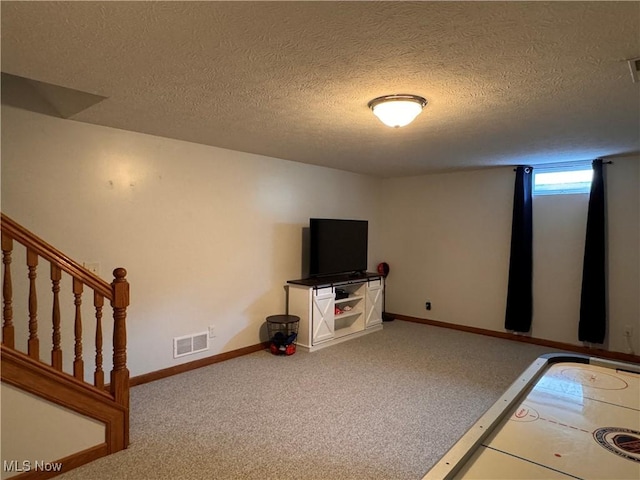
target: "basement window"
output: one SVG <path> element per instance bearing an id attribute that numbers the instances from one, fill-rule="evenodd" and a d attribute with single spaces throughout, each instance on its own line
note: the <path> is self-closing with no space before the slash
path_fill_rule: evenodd
<path id="1" fill-rule="evenodd" d="M 582 163 L 569 166 L 566 165 L 562 166 L 536 167 L 533 171 L 533 195 L 539 195 L 578 194 L 590 193 L 593 171 L 590 163 L 586 164 Z"/>

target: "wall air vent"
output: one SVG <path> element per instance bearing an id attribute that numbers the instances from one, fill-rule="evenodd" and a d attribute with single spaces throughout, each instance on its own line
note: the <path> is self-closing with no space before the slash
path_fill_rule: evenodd
<path id="1" fill-rule="evenodd" d="M 209 344 L 208 331 L 196 334 L 173 338 L 173 344 L 174 358 L 178 358 L 187 355 L 198 353 L 209 349 Z"/>
<path id="2" fill-rule="evenodd" d="M 628 60 L 628 63 L 630 70 L 633 82 L 633 83 L 637 83 L 640 82 L 640 57 Z"/>

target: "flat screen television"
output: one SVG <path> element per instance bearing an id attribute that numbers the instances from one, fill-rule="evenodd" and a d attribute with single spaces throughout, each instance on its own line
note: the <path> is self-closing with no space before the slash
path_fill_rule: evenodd
<path id="1" fill-rule="evenodd" d="M 368 222 L 364 220 L 352 220 L 311 218 L 309 229 L 309 273 L 312 277 L 363 272 L 367 270 L 368 234 Z"/>

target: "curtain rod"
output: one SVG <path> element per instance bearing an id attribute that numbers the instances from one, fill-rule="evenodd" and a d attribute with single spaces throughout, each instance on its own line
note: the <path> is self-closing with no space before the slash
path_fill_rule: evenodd
<path id="1" fill-rule="evenodd" d="M 569 164 L 565 163 L 560 163 L 556 164 L 544 164 L 540 166 L 539 167 L 539 168 L 543 168 L 556 167 L 560 168 L 563 166 L 569 166 Z M 609 165 L 614 163 L 614 162 L 610 160 L 608 161 L 602 161 L 603 165 Z M 534 167 L 527 165 L 519 165 L 529 169 L 533 169 L 536 167 Z M 514 168 L 513 171 L 516 171 L 516 168 Z M 576 163 L 581 163 L 579 162 L 573 162 Z"/>

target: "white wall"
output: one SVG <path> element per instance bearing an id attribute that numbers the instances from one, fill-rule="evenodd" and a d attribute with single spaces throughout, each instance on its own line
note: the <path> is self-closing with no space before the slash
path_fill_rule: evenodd
<path id="1" fill-rule="evenodd" d="M 125 266 L 131 286 L 131 306 L 128 313 L 128 365 L 133 376 L 265 341 L 264 328 L 265 316 L 285 312 L 284 284 L 287 280 L 301 277 L 301 234 L 310 217 L 358 218 L 370 220 L 369 264 L 373 269 L 380 260 L 377 222 L 379 180 L 351 173 L 54 118 L 2 106 L 2 211 L 77 261 L 100 262 L 102 277 L 110 281 L 113 268 Z M 208 352 L 173 360 L 172 337 L 205 331 L 214 324 L 217 334 Z M 91 309 L 85 315 L 85 361 L 92 362 Z M 50 324 L 50 307 L 44 302 L 40 316 L 40 326 Z M 47 266 L 40 266 L 43 288 L 49 290 Z M 72 359 L 72 345 L 66 346 L 67 363 Z M 90 308 L 91 298 L 85 294 L 84 303 Z M 45 359 L 49 356 L 45 346 L 40 353 Z M 19 262 L 14 259 L 14 273 Z"/>
<path id="2" fill-rule="evenodd" d="M 387 311 L 503 332 L 508 274 L 514 175 L 512 167 L 385 180 L 385 201 L 381 207 L 383 224 L 382 249 L 391 268 L 387 283 Z M 534 315 L 531 333 L 534 337 L 579 345 L 577 337 L 588 194 L 534 197 Z M 604 346 L 614 351 L 629 352 L 626 340 L 622 335 L 623 325 L 632 325 L 634 329 L 633 345 L 636 353 L 640 350 L 640 308 L 637 301 L 640 291 L 640 201 L 639 162 L 637 157 L 614 159 L 614 165 L 606 166 L 607 192 L 609 274 L 609 334 Z M 424 306 L 428 299 L 434 308 L 428 313 Z"/>
<path id="3" fill-rule="evenodd" d="M 105 442 L 106 426 L 102 423 L 25 392 L 5 383 L 1 383 L 0 390 L 2 401 L 2 422 L 1 426 L 2 446 L 2 464 L 18 461 L 23 472 L 29 469 L 23 462 L 28 461 L 32 469 L 36 470 L 36 462 L 54 462 L 78 452 L 100 445 Z M 10 471 L 2 468 L 1 479 L 13 477 L 19 473 L 15 468 Z"/>
<path id="4" fill-rule="evenodd" d="M 133 300 L 128 317 L 129 368 L 137 375 L 264 341 L 264 316 L 284 311 L 284 282 L 301 275 L 301 236 L 310 216 L 370 219 L 370 270 L 383 260 L 392 266 L 387 283 L 386 311 L 503 332 L 512 211 L 513 168 L 499 168 L 382 180 L 324 168 L 53 118 L 2 106 L 2 210 L 78 261 L 99 262 L 105 279 L 117 265 L 128 268 Z M 534 207 L 534 337 L 577 344 L 577 327 L 587 196 L 536 197 Z M 609 229 L 609 292 L 610 336 L 606 343 L 611 350 L 628 351 L 620 331 L 625 324 L 633 325 L 636 354 L 640 349 L 640 254 L 640 175 L 638 157 L 617 159 L 607 168 Z M 209 352 L 173 360 L 172 337 L 205 331 L 210 324 L 218 333 Z M 89 376 L 92 368 L 92 332 L 90 322 L 85 321 L 85 359 Z M 40 265 L 39 291 L 49 290 L 47 265 Z M 45 300 L 40 306 L 40 325 L 46 325 L 51 307 Z M 91 300 L 86 293 L 84 319 L 92 319 Z M 47 359 L 50 340 L 42 333 L 42 356 Z M 14 254 L 14 276 L 25 260 Z M 70 366 L 72 346 L 67 344 L 65 361 Z M 110 353 L 105 351 L 105 371 L 110 369 Z M 430 313 L 423 308 L 427 299 L 434 305 Z M 63 285 L 63 293 L 72 299 L 68 283 Z M 67 334 L 71 336 L 72 322 L 67 320 Z M 25 308 L 14 304 L 17 316 Z"/>
<path id="5" fill-rule="evenodd" d="M 382 219 L 385 226 L 382 243 L 390 268 L 387 284 L 386 310 L 407 315 L 496 330 L 497 319 L 503 318 L 509 256 L 512 194 L 511 169 L 488 169 L 479 171 L 428 175 L 418 177 L 391 179 L 384 182 L 385 201 L 382 207 Z M 432 302 L 432 310 L 427 312 L 424 305 L 427 300 Z"/>
<path id="6" fill-rule="evenodd" d="M 636 354 L 640 354 L 640 203 L 640 156 L 615 159 L 613 165 L 605 166 L 608 222 L 608 313 L 610 321 L 610 328 L 608 334 L 608 346 L 611 350 L 628 352 L 628 341 L 623 337 L 623 329 L 626 324 L 633 328 L 632 348 Z"/>
<path id="7" fill-rule="evenodd" d="M 533 279 L 533 288 L 534 310 L 531 334 L 536 337 L 554 340 L 562 339 L 567 342 L 577 344 L 579 313 L 588 203 L 588 194 L 569 195 L 534 196 L 533 209 L 533 256 L 534 260 Z"/>

